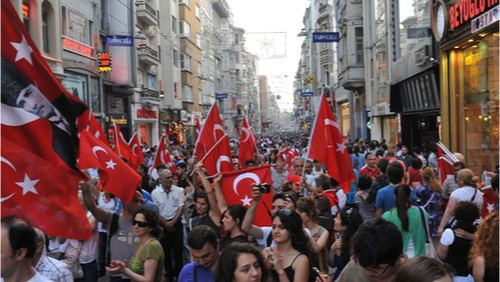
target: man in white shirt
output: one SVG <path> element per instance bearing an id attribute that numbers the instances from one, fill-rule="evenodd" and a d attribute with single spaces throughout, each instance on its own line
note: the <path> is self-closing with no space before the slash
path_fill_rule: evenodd
<path id="1" fill-rule="evenodd" d="M 167 273 L 167 281 L 173 281 L 174 277 L 178 276 L 183 266 L 182 252 L 183 244 L 183 228 L 181 219 L 184 209 L 184 204 L 182 194 L 182 190 L 178 187 L 172 184 L 172 174 L 170 170 L 166 169 L 160 173 L 159 184 L 152 193 L 154 203 L 158 206 L 160 215 L 160 222 L 164 228 L 164 235 L 161 242 L 165 255 L 165 264 L 164 266 Z M 172 260 L 170 254 L 173 249 L 175 260 L 175 270 L 172 266 Z"/>

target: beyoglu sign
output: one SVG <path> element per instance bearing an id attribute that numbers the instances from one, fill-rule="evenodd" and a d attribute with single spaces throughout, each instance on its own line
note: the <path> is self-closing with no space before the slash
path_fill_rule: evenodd
<path id="1" fill-rule="evenodd" d="M 482 13 L 487 9 L 498 3 L 498 0 L 463 0 L 450 7 L 449 11 L 450 23 L 450 30 L 452 30 L 467 22 L 478 15 Z"/>

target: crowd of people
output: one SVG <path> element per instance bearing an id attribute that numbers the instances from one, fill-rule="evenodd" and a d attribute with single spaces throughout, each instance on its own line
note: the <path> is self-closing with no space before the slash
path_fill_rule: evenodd
<path id="1" fill-rule="evenodd" d="M 499 281 L 499 229 L 498 206 L 482 219 L 483 197 L 482 186 L 461 155 L 457 154 L 460 161 L 453 164 L 454 176 L 438 175 L 438 162 L 435 144 L 431 142 L 410 149 L 401 144 L 386 144 L 385 141 L 346 140 L 346 145 L 356 177 L 349 187 L 340 187 L 320 162 L 307 158 L 308 136 L 297 132 L 257 136 L 255 158 L 244 161 L 244 168 L 238 160 L 238 140 L 229 140 L 235 170 L 270 164 L 272 177 L 271 189 L 273 194 L 269 215 L 272 223 L 269 227 L 252 225 L 262 193 L 258 183 L 252 184 L 252 200 L 249 206 L 227 204 L 222 191 L 227 187 L 221 187 L 222 175 L 209 176 L 202 162 L 196 162 L 192 146 L 182 145 L 170 146 L 171 159 L 175 162 L 176 172 L 170 171 L 165 163 L 152 168 L 155 148 L 144 147 L 145 163 L 138 166 L 137 171 L 142 178 L 141 185 L 135 191 L 132 201 L 126 203 L 101 188 L 98 177 L 79 184 L 79 197 L 93 231 L 92 240 L 77 240 L 44 235 L 36 226 L 36 222 L 27 223 L 16 217 L 2 218 L 2 281 L 76 281 L 93 282 L 108 274 L 110 282 L 127 281 L 207 281 L 264 281 L 318 281 Z M 84 274 L 78 279 L 63 259 L 77 257 Z M 490 187 L 498 201 L 498 169 Z"/>

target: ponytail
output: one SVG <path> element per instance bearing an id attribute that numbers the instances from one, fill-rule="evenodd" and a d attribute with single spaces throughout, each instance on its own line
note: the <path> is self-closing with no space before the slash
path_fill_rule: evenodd
<path id="1" fill-rule="evenodd" d="M 433 192 L 437 192 L 441 191 L 441 185 L 439 181 L 435 178 L 433 169 L 429 167 L 424 167 L 421 172 L 423 179 L 424 182 L 427 183 Z"/>
<path id="2" fill-rule="evenodd" d="M 409 220 L 408 216 L 407 211 L 411 206 L 410 195 L 411 197 L 411 192 L 410 187 L 406 184 L 398 184 L 394 189 L 394 193 L 396 197 L 396 207 L 398 215 L 399 220 L 400 219 L 402 226 L 402 230 L 408 232 L 409 230 Z"/>

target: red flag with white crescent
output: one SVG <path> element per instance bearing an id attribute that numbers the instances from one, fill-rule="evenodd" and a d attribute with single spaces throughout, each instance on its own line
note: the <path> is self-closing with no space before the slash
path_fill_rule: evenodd
<path id="1" fill-rule="evenodd" d="M 346 148 L 338 125 L 324 94 L 321 94 L 320 101 L 318 108 L 309 142 L 307 157 L 321 162 L 326 166 L 328 175 L 338 181 L 345 193 L 350 193 L 350 183 L 355 182 L 355 177 L 350 158 Z"/>
<path id="2" fill-rule="evenodd" d="M 78 122 L 79 132 L 83 130 L 87 130 L 103 142 L 109 146 L 109 141 L 100 124 L 95 117 L 91 112 L 89 108 L 79 119 Z"/>
<path id="3" fill-rule="evenodd" d="M 246 169 L 228 172 L 224 172 L 221 182 L 222 192 L 227 202 L 228 206 L 234 204 L 240 204 L 248 208 L 253 200 L 251 183 L 255 183 L 259 184 L 264 183 L 272 184 L 272 174 L 270 169 L 271 165 L 266 165 Z M 259 226 L 271 226 L 272 221 L 271 220 L 270 210 L 272 205 L 273 192 L 272 185 L 269 193 L 261 195 L 256 211 L 253 224 Z"/>
<path id="4" fill-rule="evenodd" d="M 234 168 L 232 162 L 228 136 L 225 132 L 220 117 L 219 110 L 215 101 L 208 114 L 205 122 L 201 130 L 195 150 L 195 155 L 198 161 L 204 163 L 204 166 L 210 175 L 214 175 L 221 172 L 232 171 Z"/>
<path id="5" fill-rule="evenodd" d="M 171 159 L 170 153 L 166 145 L 166 137 L 161 137 L 159 143 L 157 151 L 154 159 L 152 168 L 156 168 L 159 164 L 166 164 L 172 173 L 177 173 L 175 164 Z"/>
<path id="6" fill-rule="evenodd" d="M 78 163 L 80 168 L 84 169 L 91 168 L 98 168 L 101 181 L 104 190 L 108 191 L 120 198 L 126 203 L 130 203 L 134 195 L 135 191 L 139 186 L 142 178 L 137 172 L 136 170 L 130 167 L 114 152 L 107 146 L 88 131 L 82 131 L 80 135 L 80 153 Z"/>
<path id="7" fill-rule="evenodd" d="M 248 160 L 254 158 L 256 147 L 255 137 L 254 136 L 251 128 L 249 125 L 246 115 L 243 115 L 243 118 L 240 139 L 240 145 L 238 151 L 238 162 L 242 168 L 246 168 L 245 163 Z"/>
<path id="8" fill-rule="evenodd" d="M 79 145 L 77 120 L 88 108 L 76 97 L 67 92 L 56 77 L 33 41 L 10 1 L 2 0 L 1 15 L 1 135 L 2 142 L 1 151 L 2 168 L 1 193 L 1 216 L 16 215 L 40 228 L 44 233 L 74 239 L 89 239 L 93 235 L 85 213 L 77 198 L 78 181 L 88 179 L 76 166 L 77 149 Z"/>
<path id="9" fill-rule="evenodd" d="M 130 140 L 128 145 L 129 145 L 131 152 L 130 158 L 128 164 L 133 170 L 137 169 L 138 165 L 145 162 L 144 156 L 142 152 L 142 147 L 140 142 L 138 133 L 136 131 Z"/>
<path id="10" fill-rule="evenodd" d="M 118 122 L 114 121 L 114 125 L 115 133 L 114 138 L 115 146 L 114 151 L 120 156 L 128 161 L 130 160 L 132 152 L 121 131 L 120 126 L 116 123 Z"/>

